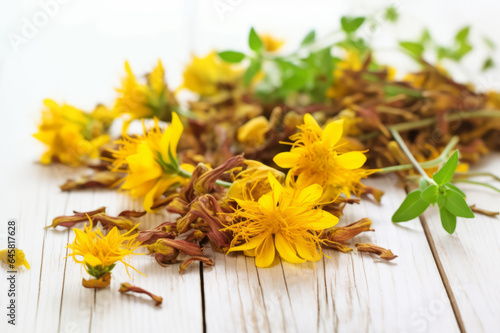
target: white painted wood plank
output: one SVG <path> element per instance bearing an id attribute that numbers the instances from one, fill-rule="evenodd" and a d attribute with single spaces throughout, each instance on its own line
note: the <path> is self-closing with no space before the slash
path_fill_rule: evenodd
<path id="1" fill-rule="evenodd" d="M 276 332 L 321 332 L 342 331 L 399 332 L 438 331 L 456 332 L 459 328 L 424 233 L 418 220 L 402 226 L 391 224 L 390 218 L 404 196 L 403 190 L 395 188 L 395 179 L 390 177 L 369 180 L 370 184 L 387 191 L 381 206 L 365 199 L 360 205 L 347 207 L 341 223 L 346 224 L 364 217 L 370 217 L 377 232 L 359 236 L 353 242 L 371 242 L 392 249 L 399 257 L 392 263 L 383 262 L 369 255 L 353 252 L 346 254 L 333 251 L 326 251 L 332 258 L 327 258 L 315 264 L 309 263 L 297 265 L 284 262 L 275 267 L 266 269 L 255 269 L 252 259 L 234 255 L 211 254 L 216 262 L 214 267 L 204 269 L 204 282 L 207 331 Z M 428 315 L 435 307 L 439 307 L 439 313 Z M 260 316 L 261 309 L 265 309 L 265 317 Z"/>
<path id="2" fill-rule="evenodd" d="M 435 208 L 424 214 L 426 219 L 440 259 L 454 295 L 466 330 L 470 332 L 497 332 L 500 324 L 500 318 L 498 314 L 500 307 L 500 268 L 498 262 L 500 255 L 500 218 L 493 218 L 477 214 L 474 219 L 458 218 L 456 232 L 451 236 L 442 228 L 438 212 Z M 461 183 L 457 184 L 467 195 L 467 202 L 484 209 L 496 211 L 500 209 L 500 193 L 484 187 Z M 500 154 L 496 153 L 487 157 L 473 168 L 474 171 L 488 171 L 499 175 L 500 165 Z M 500 183 L 484 177 L 475 179 L 487 182 L 500 188 Z"/>
<path id="3" fill-rule="evenodd" d="M 63 212 L 68 197 L 68 193 L 63 193 L 54 185 L 61 181 L 60 176 L 61 170 L 51 167 L 44 167 L 33 162 L 33 158 L 25 151 L 21 151 L 17 156 L 18 161 L 11 161 L 0 175 L 0 180 L 3 189 L 13 189 L 9 191 L 3 191 L 0 199 L 2 215 L 2 229 L 6 223 L 8 218 L 16 218 L 18 222 L 18 228 L 16 236 L 16 246 L 24 251 L 31 266 L 31 270 L 18 269 L 17 280 L 17 323 L 15 327 L 6 324 L 6 320 L 1 320 L 0 327 L 2 332 L 18 331 L 35 332 L 35 327 L 43 327 L 49 331 L 57 331 L 62 284 L 64 263 L 59 255 L 63 250 L 67 236 L 58 234 L 47 234 L 43 228 L 47 223 L 47 216 L 54 214 L 58 210 Z M 0 289 L 2 293 L 2 303 L 7 300 L 5 286 L 3 277 Z M 0 248 L 6 248 L 4 237 L 0 237 Z"/>

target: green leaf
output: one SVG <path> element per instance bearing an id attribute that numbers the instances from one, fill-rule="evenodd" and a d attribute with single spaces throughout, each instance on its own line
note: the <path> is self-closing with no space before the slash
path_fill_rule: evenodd
<path id="1" fill-rule="evenodd" d="M 384 14 L 386 20 L 393 23 L 397 21 L 399 17 L 399 14 L 395 6 L 389 6 L 386 10 Z"/>
<path id="2" fill-rule="evenodd" d="M 452 52 L 447 48 L 440 46 L 438 46 L 437 49 L 437 54 L 438 60 L 441 60 L 445 58 L 450 58 Z"/>
<path id="3" fill-rule="evenodd" d="M 463 197 L 465 198 L 466 196 L 464 192 L 463 192 L 457 187 L 451 183 L 447 183 L 443 185 L 444 187 L 449 189 L 452 190 L 456 191 L 458 193 Z"/>
<path id="4" fill-rule="evenodd" d="M 429 185 L 421 194 L 421 198 L 428 202 L 428 203 L 433 204 L 437 202 L 438 198 L 439 191 L 439 187 L 436 185 Z"/>
<path id="5" fill-rule="evenodd" d="M 458 43 L 462 44 L 467 43 L 468 36 L 469 34 L 470 28 L 471 27 L 467 26 L 458 31 L 455 37 L 455 39 Z"/>
<path id="6" fill-rule="evenodd" d="M 409 193 L 401 205 L 392 217 L 392 222 L 402 222 L 411 220 L 419 216 L 426 210 L 429 205 L 429 203 L 422 199 L 420 190 L 416 190 Z"/>
<path id="7" fill-rule="evenodd" d="M 451 181 L 458 164 L 458 151 L 455 151 L 445 164 L 440 168 L 438 172 L 435 173 L 432 178 L 435 180 L 438 185 L 442 185 Z"/>
<path id="8" fill-rule="evenodd" d="M 490 57 L 488 57 L 484 62 L 481 70 L 484 71 L 485 71 L 493 67 L 494 67 L 494 63 L 492 58 Z"/>
<path id="9" fill-rule="evenodd" d="M 427 28 L 423 30 L 419 41 L 421 45 L 424 45 L 432 41 L 432 38 L 428 29 Z"/>
<path id="10" fill-rule="evenodd" d="M 249 66 L 246 70 L 244 74 L 244 85 L 247 86 L 248 86 L 253 78 L 259 71 L 261 67 L 261 62 L 257 60 L 253 59 L 252 59 Z"/>
<path id="11" fill-rule="evenodd" d="M 366 18 L 362 17 L 347 17 L 345 16 L 341 18 L 341 24 L 342 28 L 345 32 L 349 34 L 354 32 L 362 25 Z"/>
<path id="12" fill-rule="evenodd" d="M 423 191 L 429 186 L 429 182 L 423 177 L 421 177 L 419 181 L 419 188 L 422 192 Z"/>
<path id="13" fill-rule="evenodd" d="M 301 46 L 303 46 L 307 45 L 311 43 L 315 40 L 315 30 L 311 30 L 305 37 L 302 41 L 301 44 Z"/>
<path id="14" fill-rule="evenodd" d="M 439 209 L 441 221 L 443 227 L 449 234 L 453 234 L 456 228 L 456 216 L 451 213 L 444 207 L 440 207 Z"/>
<path id="15" fill-rule="evenodd" d="M 439 207 L 444 207 L 446 202 L 446 198 L 445 194 L 440 192 L 438 195 L 437 203 Z"/>
<path id="16" fill-rule="evenodd" d="M 261 51 L 263 47 L 263 43 L 262 41 L 252 26 L 249 36 L 249 45 L 250 49 L 256 52 L 257 52 Z"/>
<path id="17" fill-rule="evenodd" d="M 489 37 L 485 36 L 484 35 L 483 40 L 490 50 L 494 50 L 495 48 L 495 44 Z"/>
<path id="18" fill-rule="evenodd" d="M 418 43 L 407 41 L 401 41 L 400 40 L 399 45 L 412 56 L 416 58 L 421 58 L 424 51 L 424 49 L 423 45 Z"/>
<path id="19" fill-rule="evenodd" d="M 457 192 L 453 190 L 447 190 L 445 196 L 446 194 L 446 201 L 444 207 L 451 213 L 457 216 L 468 218 L 473 218 L 474 214 L 468 205 L 463 197 Z"/>
<path id="20" fill-rule="evenodd" d="M 218 53 L 219 57 L 223 60 L 230 63 L 238 63 L 242 61 L 245 57 L 245 56 L 243 53 L 234 51 L 224 51 Z"/>
<path id="21" fill-rule="evenodd" d="M 472 50 L 472 46 L 469 44 L 467 44 L 463 43 L 465 44 L 460 44 L 459 48 L 450 54 L 450 58 L 456 61 L 460 61 L 464 56 Z"/>

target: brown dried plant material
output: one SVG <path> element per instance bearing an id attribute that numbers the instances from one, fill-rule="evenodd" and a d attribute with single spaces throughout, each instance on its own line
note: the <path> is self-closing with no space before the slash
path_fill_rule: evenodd
<path id="1" fill-rule="evenodd" d="M 115 184 L 120 181 L 123 176 L 118 173 L 109 171 L 104 171 L 100 172 L 97 172 L 91 175 L 87 175 L 74 179 L 69 179 L 63 184 L 59 186 L 62 191 L 69 191 L 75 189 L 98 188 L 111 188 Z"/>
<path id="2" fill-rule="evenodd" d="M 173 239 L 177 236 L 176 229 L 176 223 L 170 222 L 165 222 L 152 229 L 148 230 L 141 230 L 138 235 L 136 239 L 145 245 L 150 245 L 156 243 L 156 241 L 163 238 L 168 238 Z"/>
<path id="3" fill-rule="evenodd" d="M 347 252 L 352 251 L 352 248 L 348 247 L 348 241 L 362 232 L 369 231 L 375 231 L 371 227 L 372 223 L 370 219 L 364 217 L 363 219 L 343 227 L 335 227 L 330 229 L 325 232 L 322 236 L 325 240 L 325 245 L 330 248 L 346 253 Z"/>
<path id="4" fill-rule="evenodd" d="M 104 213 L 106 208 L 105 207 L 101 207 L 93 211 L 79 213 L 79 212 L 74 211 L 75 215 L 69 216 L 61 216 L 54 218 L 51 225 L 44 227 L 47 228 L 60 226 L 70 228 L 74 226 L 75 224 L 88 221 L 88 217 L 92 218 L 95 215 Z"/>
<path id="5" fill-rule="evenodd" d="M 152 210 L 154 210 L 163 206 L 169 205 L 171 201 L 178 197 L 179 197 L 179 193 L 173 193 L 168 195 L 163 198 L 156 200 L 151 207 Z"/>
<path id="6" fill-rule="evenodd" d="M 346 205 L 349 204 L 358 204 L 360 203 L 360 199 L 351 198 L 347 198 L 341 197 L 339 196 L 334 202 L 324 206 L 323 209 L 333 214 L 339 218 L 343 216 L 343 211 Z"/>
<path id="7" fill-rule="evenodd" d="M 374 187 L 367 186 L 365 185 L 363 189 L 362 195 L 367 195 L 371 194 L 375 200 L 379 203 L 381 202 L 381 199 L 384 194 L 384 192 Z"/>
<path id="8" fill-rule="evenodd" d="M 88 221 L 88 217 L 95 223 L 100 222 L 105 230 L 109 232 L 115 226 L 121 230 L 130 230 L 136 225 L 128 217 L 142 217 L 146 212 L 127 210 L 121 212 L 116 218 L 105 214 L 105 206 L 92 211 L 88 212 L 78 212 L 74 211 L 75 215 L 69 216 L 61 216 L 57 217 L 53 220 L 52 225 L 45 227 L 47 228 L 60 226 L 69 228 L 74 226 L 75 224 Z"/>
<path id="9" fill-rule="evenodd" d="M 183 273 L 189 265 L 195 261 L 199 261 L 205 264 L 210 266 L 214 266 L 214 263 L 212 259 L 206 257 L 200 256 L 193 256 L 185 260 L 180 264 L 179 269 L 179 273 Z"/>
<path id="10" fill-rule="evenodd" d="M 84 278 L 82 278 L 82 284 L 85 288 L 96 289 L 101 289 L 106 287 L 110 285 L 111 281 L 111 273 L 108 273 L 98 279 L 91 279 L 87 280 Z"/>
<path id="11" fill-rule="evenodd" d="M 157 240 L 154 244 L 144 246 L 149 250 L 150 254 L 154 254 L 155 260 L 162 266 L 167 266 L 168 264 L 172 264 L 177 263 L 176 257 L 182 252 L 191 256 L 203 256 L 203 252 L 199 245 L 183 240 L 178 240 L 163 238 Z"/>
<path id="12" fill-rule="evenodd" d="M 129 283 L 122 283 L 119 289 L 119 292 L 123 294 L 128 292 L 132 292 L 141 294 L 145 294 L 149 296 L 155 301 L 155 305 L 158 306 L 162 304 L 163 300 L 163 298 L 159 296 L 155 295 L 150 292 L 145 290 L 142 288 L 135 286 L 134 286 Z"/>
<path id="13" fill-rule="evenodd" d="M 392 260 L 398 257 L 397 255 L 394 255 L 390 249 L 386 249 L 381 247 L 374 244 L 366 243 L 357 243 L 355 245 L 358 251 L 363 252 L 367 252 L 372 253 L 377 255 L 382 259 L 384 259 L 388 261 Z"/>
<path id="14" fill-rule="evenodd" d="M 475 204 L 474 204 L 470 206 L 471 210 L 475 213 L 478 213 L 483 215 L 491 217 L 495 217 L 500 214 L 500 212 L 498 212 L 490 211 L 479 208 L 477 208 Z"/>

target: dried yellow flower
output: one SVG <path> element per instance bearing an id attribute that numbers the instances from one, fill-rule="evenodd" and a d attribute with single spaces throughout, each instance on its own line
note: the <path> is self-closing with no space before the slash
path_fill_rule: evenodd
<path id="1" fill-rule="evenodd" d="M 11 249 L 8 249 L 0 250 L 0 261 L 4 261 L 3 262 L 11 267 L 13 266 L 16 267 L 23 266 L 28 269 L 30 269 L 30 266 L 27 260 L 23 251 L 19 249 L 15 248 Z"/>
<path id="2" fill-rule="evenodd" d="M 271 127 L 267 118 L 263 116 L 259 116 L 250 120 L 238 129 L 237 134 L 237 140 L 244 145 L 255 147 L 262 146 L 265 142 L 265 136 Z"/>
<path id="3" fill-rule="evenodd" d="M 287 261 L 294 263 L 300 263 L 306 261 L 316 261 L 322 258 L 321 246 L 324 242 L 320 237 L 321 232 L 325 229 L 332 227 L 338 222 L 338 218 L 330 213 L 318 208 L 323 190 L 320 185 L 314 184 L 302 189 L 298 189 L 282 186 L 271 173 L 268 173 L 268 180 L 272 189 L 270 193 L 261 196 L 257 202 L 249 198 L 243 200 L 234 198 L 238 205 L 232 216 L 233 222 L 224 229 L 231 231 L 234 235 L 229 252 L 236 251 L 243 251 L 247 255 L 256 257 L 255 262 L 258 267 L 269 267 L 280 257 Z"/>
<path id="4" fill-rule="evenodd" d="M 343 120 L 331 122 L 323 131 L 311 114 L 305 114 L 304 119 L 304 124 L 299 126 L 300 132 L 290 137 L 294 142 L 290 151 L 281 153 L 275 156 L 274 161 L 280 167 L 290 169 L 287 178 L 288 182 L 295 183 L 300 189 L 313 184 L 318 184 L 325 189 L 324 201 L 334 200 L 341 192 L 349 197 L 352 192 L 358 195 L 362 190 L 361 180 L 374 172 L 374 170 L 361 169 L 366 160 L 364 153 L 360 151 L 346 152 L 341 151 L 339 142 L 343 132 Z"/>

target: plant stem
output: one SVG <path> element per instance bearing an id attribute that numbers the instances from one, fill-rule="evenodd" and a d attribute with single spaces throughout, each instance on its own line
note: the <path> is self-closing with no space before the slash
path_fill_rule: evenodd
<path id="1" fill-rule="evenodd" d="M 410 151 L 408 147 L 396 129 L 390 129 L 390 131 L 393 137 L 397 142 L 414 167 L 429 183 L 434 184 L 435 184 L 434 180 L 429 177 Z"/>
<path id="2" fill-rule="evenodd" d="M 481 182 L 473 181 L 462 179 L 452 179 L 451 183 L 467 183 L 482 186 L 484 186 L 494 190 L 498 192 L 500 192 L 500 189 L 497 188 L 489 184 Z"/>
<path id="3" fill-rule="evenodd" d="M 179 167 L 178 172 L 179 175 L 186 178 L 190 178 L 192 177 L 192 173 L 183 169 Z M 226 188 L 228 188 L 233 184 L 230 182 L 228 182 L 220 180 L 216 180 L 216 182 L 215 183 L 222 186 Z"/>
<path id="4" fill-rule="evenodd" d="M 449 142 L 438 157 L 432 160 L 420 163 L 419 162 L 420 166 L 424 169 L 432 168 L 440 165 L 445 162 L 452 148 L 458 143 L 459 139 L 457 136 L 454 136 Z M 402 165 L 398 165 L 382 168 L 376 172 L 384 174 L 386 173 L 411 169 L 414 167 L 413 164 L 406 164 Z"/>
<path id="5" fill-rule="evenodd" d="M 456 172 L 454 176 L 454 178 L 459 179 L 465 179 L 470 177 L 483 176 L 487 176 L 492 178 L 495 180 L 500 181 L 500 177 L 499 177 L 492 173 L 486 172 L 465 172 L 459 173 L 461 172 Z"/>
<path id="6" fill-rule="evenodd" d="M 432 160 L 420 163 L 418 164 L 424 169 L 432 168 L 438 166 L 444 162 L 445 162 L 451 150 L 458 142 L 459 138 L 455 135 L 449 142 L 440 155 L 436 158 Z M 413 164 L 406 164 L 402 165 L 399 165 L 387 167 L 379 169 L 378 173 L 387 173 L 396 171 L 407 170 L 413 168 Z"/>
<path id="7" fill-rule="evenodd" d="M 476 111 L 453 113 L 455 114 L 448 114 L 443 117 L 447 122 L 456 121 L 464 119 L 477 118 L 495 118 L 500 117 L 500 111 L 496 110 L 476 110 Z M 393 129 L 399 132 L 404 131 L 425 127 L 436 123 L 437 119 L 435 117 L 431 118 L 427 118 L 416 121 L 408 122 L 401 123 L 393 125 L 387 127 L 390 132 L 392 128 Z M 378 131 L 373 131 L 357 138 L 361 141 L 365 141 L 372 138 L 379 136 L 382 132 Z"/>

